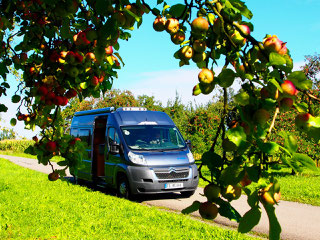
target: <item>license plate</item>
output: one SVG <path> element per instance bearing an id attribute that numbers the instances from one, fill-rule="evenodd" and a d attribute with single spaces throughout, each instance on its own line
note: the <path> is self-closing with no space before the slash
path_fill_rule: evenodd
<path id="1" fill-rule="evenodd" d="M 183 183 L 169 183 L 165 184 L 165 189 L 170 189 L 183 188 Z"/>

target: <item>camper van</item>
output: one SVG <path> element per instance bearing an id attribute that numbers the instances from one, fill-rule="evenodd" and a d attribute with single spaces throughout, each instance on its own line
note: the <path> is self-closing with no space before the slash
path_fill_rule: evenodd
<path id="1" fill-rule="evenodd" d="M 85 180 L 101 186 L 109 186 L 115 188 L 119 197 L 129 198 L 138 194 L 153 194 L 173 192 L 180 192 L 184 197 L 188 197 L 192 195 L 197 187 L 199 179 L 197 167 L 190 149 L 191 145 L 190 141 L 185 141 L 172 120 L 165 112 L 149 111 L 145 108 L 133 107 L 125 107 L 116 109 L 112 108 L 107 108 L 76 112 L 72 120 L 70 132 L 72 136 L 80 138 L 86 145 L 86 155 L 77 169 L 70 169 L 71 174 L 73 174 L 77 180 Z"/>

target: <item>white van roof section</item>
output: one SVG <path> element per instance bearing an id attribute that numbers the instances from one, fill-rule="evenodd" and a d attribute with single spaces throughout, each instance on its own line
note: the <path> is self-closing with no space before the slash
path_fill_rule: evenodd
<path id="1" fill-rule="evenodd" d="M 175 125 L 173 121 L 171 119 L 167 114 L 163 112 L 151 111 L 117 111 L 113 113 L 117 120 L 120 126 L 131 125 Z"/>

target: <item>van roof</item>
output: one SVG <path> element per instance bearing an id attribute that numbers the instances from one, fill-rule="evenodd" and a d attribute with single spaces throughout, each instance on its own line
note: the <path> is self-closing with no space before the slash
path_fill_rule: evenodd
<path id="1" fill-rule="evenodd" d="M 127 125 L 174 125 L 174 123 L 170 117 L 165 113 L 164 112 L 150 111 L 117 111 L 113 113 L 117 121 L 120 126 Z"/>

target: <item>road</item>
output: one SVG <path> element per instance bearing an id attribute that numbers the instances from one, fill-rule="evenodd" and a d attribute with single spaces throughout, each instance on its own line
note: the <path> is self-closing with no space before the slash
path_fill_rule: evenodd
<path id="1" fill-rule="evenodd" d="M 298 240 L 320 240 L 320 207 L 293 202 L 281 201 L 279 205 L 276 208 L 276 213 L 279 221 L 282 228 L 281 239 Z M 161 196 L 149 196 L 141 198 L 141 203 L 147 205 L 162 207 L 179 212 L 183 209 L 191 205 L 193 201 L 206 201 L 206 197 L 200 196 L 203 192 L 203 188 L 198 188 L 195 194 L 189 198 L 180 198 L 180 194 L 168 194 Z M 21 166 L 45 173 L 49 173 L 52 171 L 50 166 L 44 166 L 37 163 L 37 160 L 3 155 L 0 155 L 1 158 L 7 159 Z M 246 196 L 242 195 L 240 199 L 232 202 L 232 206 L 242 215 L 249 210 L 246 200 Z M 268 234 L 269 225 L 266 213 L 263 211 L 262 217 L 258 225 L 252 230 L 259 233 Z M 228 219 L 218 216 L 214 221 L 215 223 L 230 227 L 237 227 L 237 223 L 229 221 Z M 199 213 L 195 211 L 192 215 L 199 217 Z M 58 168 L 55 163 L 52 163 Z"/>

